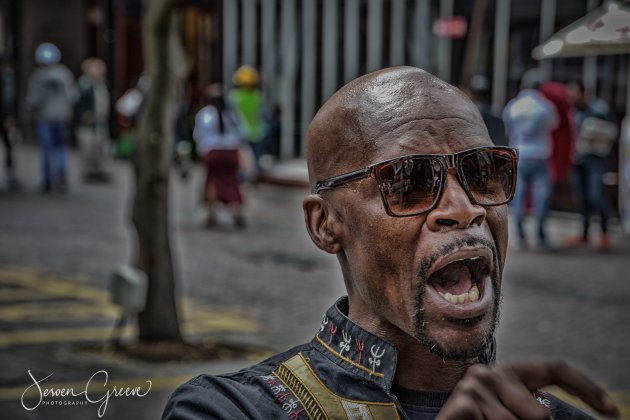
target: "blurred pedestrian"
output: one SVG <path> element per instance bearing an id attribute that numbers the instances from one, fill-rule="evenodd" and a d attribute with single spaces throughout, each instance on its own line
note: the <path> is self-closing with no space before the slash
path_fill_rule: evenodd
<path id="1" fill-rule="evenodd" d="M 26 105 L 35 125 L 36 133 L 41 150 L 42 164 L 42 192 L 50 192 L 52 188 L 56 187 L 63 191 L 67 190 L 67 152 L 74 105 L 76 101 L 75 80 L 71 71 L 61 61 L 61 53 L 55 45 L 50 43 L 41 43 L 35 51 L 35 60 L 38 65 L 29 78 Z"/>
<path id="2" fill-rule="evenodd" d="M 121 133 L 116 146 L 116 156 L 123 158 L 129 158 L 133 152 L 135 140 L 135 131 L 137 128 L 139 118 L 145 102 L 145 99 L 150 88 L 151 82 L 149 77 L 145 72 L 138 77 L 133 87 L 126 90 L 122 96 L 115 102 L 115 108 L 121 128 Z"/>
<path id="3" fill-rule="evenodd" d="M 15 169 L 15 163 L 13 145 L 13 133 L 17 130 L 17 126 L 14 111 L 16 92 L 15 74 L 10 62 L 3 56 L 0 60 L 0 137 L 4 145 L 5 151 L 5 171 L 8 190 L 13 191 L 19 189 L 19 182 L 16 176 Z"/>
<path id="4" fill-rule="evenodd" d="M 532 188 L 534 203 L 534 213 L 538 224 L 537 229 L 538 241 L 541 248 L 546 248 L 548 245 L 545 227 L 551 190 L 551 181 L 549 171 L 549 159 L 551 155 L 552 141 L 552 132 L 558 124 L 558 118 L 554 105 L 543 96 L 538 90 L 544 79 L 544 75 L 537 69 L 532 69 L 524 73 L 521 83 L 521 89 L 517 96 L 508 103 L 504 109 L 502 115 L 507 131 L 511 146 L 519 149 L 519 166 L 516 191 L 514 198 L 513 209 L 517 223 L 518 245 L 521 249 L 527 246 L 524 224 L 526 212 L 526 201 L 528 188 Z"/>
<path id="5" fill-rule="evenodd" d="M 107 149 L 110 141 L 109 122 L 110 96 L 106 81 L 106 66 L 103 60 L 91 56 L 82 63 L 82 74 L 78 81 L 78 100 L 75 108 L 76 128 L 75 132 L 81 153 L 82 175 L 86 182 L 105 182 L 109 179 L 104 167 Z"/>
<path id="6" fill-rule="evenodd" d="M 266 127 L 265 132 L 264 143 L 266 152 L 269 154 L 280 155 L 281 122 L 282 118 L 282 109 L 280 104 L 277 104 L 265 113 L 265 121 Z"/>
<path id="7" fill-rule="evenodd" d="M 470 90 L 473 101 L 478 108 L 489 133 L 491 139 L 495 145 L 502 146 L 508 146 L 508 139 L 506 133 L 504 124 L 500 116 L 493 111 L 490 106 L 490 80 L 486 76 L 478 74 L 472 77 L 470 84 Z"/>
<path id="8" fill-rule="evenodd" d="M 574 80 L 566 84 L 570 99 L 574 107 L 575 126 L 578 134 L 574 170 L 574 194 L 578 200 L 582 218 L 582 233 L 567 239 L 567 245 L 588 245 L 590 220 L 593 211 L 599 215 L 601 230 L 599 245 L 600 249 L 608 249 L 610 245 L 610 238 L 608 232 L 608 212 L 607 199 L 604 192 L 603 179 L 611 149 L 617 137 L 618 132 L 611 109 L 605 101 L 599 98 L 587 99 L 583 83 L 579 80 Z"/>
<path id="9" fill-rule="evenodd" d="M 194 123 L 193 118 L 194 116 L 191 111 L 192 95 L 192 84 L 189 75 L 190 73 L 188 69 L 180 78 L 177 101 L 175 107 L 175 115 L 173 146 L 173 158 L 174 164 L 182 180 L 188 181 L 190 171 L 197 156 L 196 154 L 195 143 L 192 134 Z"/>
<path id="10" fill-rule="evenodd" d="M 254 159 L 256 174 L 260 169 L 260 159 L 262 155 L 266 153 L 264 140 L 266 131 L 265 116 L 265 108 L 262 93 L 259 88 L 259 78 L 258 73 L 253 67 L 247 66 L 240 66 L 233 75 L 234 88 L 229 92 L 228 97 L 229 107 L 233 111 L 239 126 L 240 131 L 251 148 Z"/>
<path id="11" fill-rule="evenodd" d="M 212 84 L 204 92 L 207 99 L 207 105 L 196 114 L 193 135 L 197 145 L 197 149 L 202 157 L 206 171 L 206 179 L 204 187 L 203 195 L 208 207 L 207 227 L 214 227 L 217 222 L 217 203 L 223 203 L 230 208 L 236 228 L 243 228 L 245 224 L 245 219 L 242 212 L 243 196 L 240 186 L 239 173 L 239 148 L 242 144 L 242 137 L 235 118 L 227 107 L 219 84 Z"/>
<path id="12" fill-rule="evenodd" d="M 552 132 L 552 141 L 550 165 L 550 175 L 553 184 L 559 180 L 570 176 L 573 164 L 576 133 L 574 123 L 572 105 L 565 85 L 558 82 L 549 81 L 541 85 L 540 90 L 543 95 L 554 105 L 558 116 L 558 124 Z"/>

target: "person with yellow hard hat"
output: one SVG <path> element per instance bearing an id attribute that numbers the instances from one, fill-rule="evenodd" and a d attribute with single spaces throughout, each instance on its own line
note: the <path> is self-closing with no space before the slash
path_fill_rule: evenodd
<path id="1" fill-rule="evenodd" d="M 259 163 L 260 157 L 265 153 L 263 138 L 264 140 L 266 129 L 266 125 L 264 117 L 264 103 L 262 93 L 259 88 L 259 76 L 257 70 L 250 66 L 244 65 L 237 69 L 233 75 L 234 88 L 229 92 L 228 97 L 229 105 L 237 119 L 239 127 L 244 138 L 250 146 L 253 153 L 257 172 L 259 169 Z"/>

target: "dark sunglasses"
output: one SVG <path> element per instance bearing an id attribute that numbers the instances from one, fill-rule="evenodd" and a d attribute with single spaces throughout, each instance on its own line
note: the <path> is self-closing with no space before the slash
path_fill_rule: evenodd
<path id="1" fill-rule="evenodd" d="M 414 216 L 432 210 L 440 200 L 449 168 L 456 168 L 457 178 L 473 204 L 484 206 L 499 206 L 511 201 L 515 190 L 518 155 L 516 148 L 498 147 L 480 147 L 466 150 L 453 154 L 431 154 L 403 156 L 377 163 L 364 168 L 317 182 L 313 191 L 315 195 L 324 190 L 329 190 L 342 185 L 369 177 L 374 178 L 379 188 L 386 212 L 391 216 L 402 217 Z"/>

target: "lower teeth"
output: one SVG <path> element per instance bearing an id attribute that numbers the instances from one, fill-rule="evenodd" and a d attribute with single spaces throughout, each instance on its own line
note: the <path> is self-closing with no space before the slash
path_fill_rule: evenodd
<path id="1" fill-rule="evenodd" d="M 480 294 L 479 290 L 477 285 L 473 285 L 469 291 L 462 294 L 456 295 L 447 292 L 447 293 L 438 292 L 443 298 L 451 303 L 458 304 L 469 302 L 473 302 L 479 300 Z"/>

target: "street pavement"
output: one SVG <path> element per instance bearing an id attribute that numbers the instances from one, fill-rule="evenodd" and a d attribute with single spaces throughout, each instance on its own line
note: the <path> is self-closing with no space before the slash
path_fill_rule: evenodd
<path id="1" fill-rule="evenodd" d="M 37 149 L 22 144 L 18 149 L 18 171 L 23 190 L 8 193 L 0 179 L 0 417 L 15 419 L 98 419 L 100 409 L 104 418 L 129 419 L 159 418 L 168 395 L 180 383 L 200 372 L 216 373 L 237 370 L 270 354 L 311 339 L 325 310 L 344 292 L 337 259 L 318 250 L 310 241 L 303 226 L 301 200 L 307 193 L 302 160 L 275 166 L 262 183 L 245 187 L 247 226 L 243 231 L 234 228 L 227 212 L 220 213 L 219 226 L 211 230 L 204 228 L 205 211 L 200 200 L 201 169 L 195 168 L 186 182 L 173 170 L 171 182 L 171 236 L 177 276 L 182 328 L 189 341 L 221 341 L 256 349 L 248 358 L 193 362 L 150 363 L 121 356 L 105 349 L 121 310 L 109 301 L 109 276 L 114 268 L 133 261 L 134 233 L 129 221 L 132 176 L 128 161 L 110 161 L 111 183 L 87 184 L 80 182 L 74 154 L 71 161 L 71 177 L 68 193 L 41 194 L 39 189 Z M 550 223 L 551 250 L 518 250 L 510 246 L 503 282 L 503 309 L 498 335 L 498 357 L 502 361 L 561 358 L 579 367 L 612 392 L 614 399 L 622 406 L 624 418 L 630 418 L 630 340 L 628 336 L 630 291 L 629 270 L 630 240 L 619 233 L 618 223 L 613 222 L 613 249 L 603 253 L 593 246 L 573 249 L 561 248 L 562 239 L 578 230 L 579 223 L 574 214 L 553 213 Z M 83 397 L 44 397 L 40 404 L 34 381 L 41 380 L 42 389 L 56 390 L 73 388 L 77 394 L 93 376 L 88 393 L 97 401 L 107 390 L 139 387 L 133 396 L 111 396 L 106 404 L 89 402 Z M 134 326 L 129 324 L 121 337 L 133 337 Z"/>

